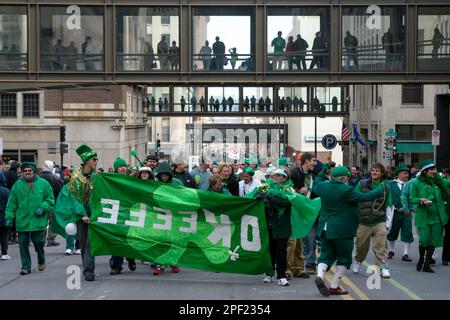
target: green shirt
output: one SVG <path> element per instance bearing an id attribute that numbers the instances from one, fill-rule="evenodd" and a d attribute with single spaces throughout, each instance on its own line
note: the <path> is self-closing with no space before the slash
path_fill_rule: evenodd
<path id="1" fill-rule="evenodd" d="M 274 52 L 277 53 L 281 53 L 283 52 L 285 47 L 286 47 L 286 42 L 283 38 L 279 37 L 277 37 L 272 40 L 272 45 L 274 48 Z"/>

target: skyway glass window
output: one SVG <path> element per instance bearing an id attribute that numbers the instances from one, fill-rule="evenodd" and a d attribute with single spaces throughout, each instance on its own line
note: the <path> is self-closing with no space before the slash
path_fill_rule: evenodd
<path id="1" fill-rule="evenodd" d="M 242 72 L 254 70 L 255 34 L 255 14 L 253 8 L 239 7 L 233 8 L 203 7 L 203 8 L 193 8 L 193 37 L 192 41 L 193 55 L 192 67 L 194 71 L 231 71 Z"/>
<path id="2" fill-rule="evenodd" d="M 450 70 L 450 7 L 437 6 L 435 7 L 418 7 L 418 26 L 417 39 L 418 43 L 417 54 L 417 67 L 421 70 Z"/>
<path id="3" fill-rule="evenodd" d="M 179 19 L 179 15 L 178 8 L 166 7 L 133 7 L 119 7 L 117 11 L 117 69 L 121 71 L 142 71 L 146 72 L 161 71 L 176 71 L 180 69 Z"/>
<path id="4" fill-rule="evenodd" d="M 0 70 L 18 71 L 27 69 L 28 48 L 27 43 L 27 8 L 24 6 L 0 6 Z"/>
<path id="5" fill-rule="evenodd" d="M 328 8 L 314 7 L 286 8 L 276 7 L 278 8 L 268 8 L 267 27 L 267 70 L 270 71 L 327 71 L 330 67 L 329 53 L 331 49 L 330 36 L 330 21 Z"/>
<path id="6" fill-rule="evenodd" d="M 47 71 L 100 71 L 104 69 L 104 20 L 102 7 L 93 7 L 72 5 L 70 6 L 42 6 L 40 9 L 40 69 Z"/>
<path id="7" fill-rule="evenodd" d="M 405 50 L 406 46 L 405 39 L 405 7 L 401 6 L 374 6 L 375 10 L 368 10 L 367 6 L 362 7 L 343 7 L 342 12 L 342 53 L 341 51 L 342 60 L 341 64 L 344 71 L 401 71 L 405 70 Z"/>

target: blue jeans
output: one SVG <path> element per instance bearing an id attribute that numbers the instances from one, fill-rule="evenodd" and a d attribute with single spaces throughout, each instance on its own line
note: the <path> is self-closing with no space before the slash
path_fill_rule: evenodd
<path id="1" fill-rule="evenodd" d="M 70 250 L 74 251 L 74 249 L 76 250 L 80 249 L 80 244 L 79 240 L 74 238 L 74 236 L 67 235 L 69 236 L 66 237 L 66 249 L 70 249 Z M 74 246 L 74 242 L 75 240 L 75 244 Z"/>
<path id="2" fill-rule="evenodd" d="M 88 225 L 81 220 L 76 223 L 77 227 L 78 237 L 80 242 L 82 257 L 83 268 L 83 272 L 84 276 L 94 275 L 95 265 L 95 257 L 92 256 L 90 252 L 90 243 L 88 233 Z"/>
<path id="3" fill-rule="evenodd" d="M 317 219 L 307 236 L 303 239 L 305 262 L 306 269 L 307 268 L 315 268 L 317 259 L 316 258 L 316 251 L 318 238 L 317 234 L 318 224 L 318 219 Z"/>

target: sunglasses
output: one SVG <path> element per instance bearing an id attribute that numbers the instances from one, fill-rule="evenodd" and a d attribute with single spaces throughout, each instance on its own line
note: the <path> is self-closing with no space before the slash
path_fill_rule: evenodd
<path id="1" fill-rule="evenodd" d="M 98 158 L 92 158 L 93 161 L 98 161 Z"/>

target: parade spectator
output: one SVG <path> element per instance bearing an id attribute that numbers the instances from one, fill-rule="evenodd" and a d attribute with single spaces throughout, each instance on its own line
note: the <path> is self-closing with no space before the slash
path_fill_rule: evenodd
<path id="1" fill-rule="evenodd" d="M 204 157 L 203 159 L 202 157 L 201 162 L 197 168 L 193 169 L 190 173 L 191 175 L 194 179 L 197 189 L 206 190 L 209 188 L 209 179 L 212 175 L 212 173 L 208 170 L 209 164 L 205 161 Z"/>
<path id="2" fill-rule="evenodd" d="M 10 191 L 6 186 L 6 180 L 0 179 L 0 243 L 1 253 L 0 260 L 9 260 L 12 258 L 8 254 L 8 245 L 9 231 L 10 227 L 6 226 L 6 213 L 5 213 Z"/>
<path id="3" fill-rule="evenodd" d="M 296 48 L 295 44 L 293 40 L 293 36 L 289 36 L 288 39 L 288 41 L 286 45 L 286 53 L 288 64 L 288 70 L 292 71 L 294 62 L 295 62 L 296 58 L 295 59 Z"/>
<path id="4" fill-rule="evenodd" d="M 284 56 L 284 50 L 286 46 L 286 41 L 281 37 L 282 33 L 283 32 L 279 31 L 278 30 L 277 37 L 272 40 L 271 45 L 274 49 L 273 58 L 273 62 L 272 70 L 281 70 L 282 68 Z"/>
<path id="5" fill-rule="evenodd" d="M 209 100 L 209 111 L 212 112 L 214 111 L 214 107 L 215 101 L 212 95 Z"/>
<path id="6" fill-rule="evenodd" d="M 233 71 L 235 68 L 236 62 L 238 61 L 238 57 L 237 50 L 234 46 L 232 49 L 229 49 L 230 57 L 230 63 L 232 67 Z"/>
<path id="7" fill-rule="evenodd" d="M 69 46 L 65 48 L 66 64 L 66 70 L 71 71 L 77 70 L 78 49 L 75 45 L 75 41 L 69 41 Z"/>
<path id="8" fill-rule="evenodd" d="M 439 28 L 436 27 L 434 30 L 434 34 L 432 40 L 432 58 L 433 60 L 438 58 L 438 51 L 441 47 L 445 39 L 445 38 L 440 31 Z"/>
<path id="9" fill-rule="evenodd" d="M 146 41 L 144 45 L 144 52 L 143 50 L 144 58 L 144 71 L 149 71 L 157 67 L 155 60 L 155 58 L 154 51 L 152 45 L 148 42 Z"/>
<path id="10" fill-rule="evenodd" d="M 308 42 L 304 39 L 302 38 L 300 34 L 298 34 L 294 43 L 295 43 L 295 49 L 297 54 L 296 57 L 296 61 L 297 69 L 301 71 L 300 64 L 301 62 L 302 68 L 303 70 L 307 70 L 306 61 L 305 56 L 306 58 L 306 51 L 309 46 Z"/>
<path id="11" fill-rule="evenodd" d="M 351 174 L 351 178 L 350 179 L 349 184 L 355 187 L 359 182 L 361 179 L 360 173 L 360 169 L 359 166 L 352 166 L 350 170 Z"/>
<path id="12" fill-rule="evenodd" d="M 157 169 L 159 160 L 157 156 L 153 154 L 151 154 L 146 157 L 145 165 L 146 167 L 150 167 L 154 176 L 156 176 L 157 172 Z"/>
<path id="13" fill-rule="evenodd" d="M 172 163 L 173 167 L 172 173 L 173 177 L 179 180 L 183 183 L 183 185 L 187 187 L 196 189 L 197 187 L 194 179 L 190 173 L 186 171 L 187 166 L 185 161 L 182 157 L 175 158 Z"/>
<path id="14" fill-rule="evenodd" d="M 143 167 L 139 168 L 139 173 L 138 171 L 137 177 L 138 179 L 147 180 L 154 180 L 154 176 L 152 172 L 152 168 L 148 167 Z"/>
<path id="15" fill-rule="evenodd" d="M 445 234 L 442 253 L 442 264 L 447 266 L 450 260 L 450 222 L 445 225 L 444 235 Z M 447 186 L 447 190 L 450 190 L 450 168 L 445 168 L 447 169 L 443 169 L 443 180 L 446 186 Z M 450 206 L 447 206 L 447 213 L 450 217 Z"/>
<path id="16" fill-rule="evenodd" d="M 176 41 L 172 41 L 172 45 L 169 49 L 170 60 L 171 66 L 171 70 L 178 70 L 179 66 L 180 50 L 180 48 L 176 46 Z"/>
<path id="17" fill-rule="evenodd" d="M 242 176 L 243 180 L 239 181 L 239 196 L 242 197 L 250 193 L 256 188 L 260 186 L 261 184 L 260 180 L 256 179 L 254 179 L 255 172 L 254 168 L 250 167 L 245 167 L 242 173 Z"/>
<path id="18" fill-rule="evenodd" d="M 235 196 L 239 196 L 239 184 L 233 173 L 233 171 L 232 167 L 228 164 L 224 164 L 220 165 L 218 170 L 218 174 L 220 174 L 222 178 L 223 187 L 228 190 L 230 194 Z"/>
<path id="19" fill-rule="evenodd" d="M 266 112 L 270 112 L 272 102 L 270 98 L 268 97 L 270 96 L 267 96 L 264 102 Z"/>
<path id="20" fill-rule="evenodd" d="M 157 45 L 157 51 L 158 57 L 160 64 L 160 69 L 163 70 L 168 70 L 169 68 L 169 46 L 167 42 L 166 41 L 166 36 L 162 35 L 160 40 Z"/>
<path id="21" fill-rule="evenodd" d="M 223 70 L 224 65 L 225 61 L 225 46 L 218 36 L 216 36 L 215 40 L 216 40 L 212 47 L 212 50 L 215 56 L 215 69 L 218 70 Z"/>
<path id="22" fill-rule="evenodd" d="M 310 65 L 310 70 L 317 66 L 317 69 L 320 69 L 325 68 L 325 63 L 327 56 L 327 45 L 324 39 L 322 30 L 316 33 L 316 36 L 314 40 L 312 50 L 313 58 Z"/>
<path id="23" fill-rule="evenodd" d="M 202 59 L 203 65 L 203 70 L 205 71 L 209 71 L 210 69 L 211 61 L 212 57 L 212 49 L 209 45 L 209 43 L 206 39 L 205 44 L 200 50 L 199 54 L 201 59 Z"/>
<path id="24" fill-rule="evenodd" d="M 351 61 L 353 61 L 354 65 L 354 67 L 358 67 L 358 54 L 357 52 L 358 42 L 357 38 L 350 33 L 350 31 L 346 31 L 346 36 L 344 39 L 344 44 L 346 51 L 346 66 L 348 69 L 351 65 Z"/>
<path id="25" fill-rule="evenodd" d="M 22 267 L 19 275 L 26 275 L 31 273 L 31 258 L 29 250 L 30 239 L 33 244 L 37 254 L 39 271 L 44 271 L 46 266 L 44 249 L 45 239 L 45 233 L 47 225 L 47 217 L 48 213 L 54 205 L 55 201 L 52 188 L 46 180 L 41 178 L 36 175 L 36 164 L 32 162 L 22 162 L 21 167 L 23 175 L 14 185 L 10 193 L 6 208 L 6 226 L 11 227 L 15 218 L 19 240 L 20 254 Z"/>
<path id="26" fill-rule="evenodd" d="M 215 175 L 211 175 L 208 180 L 209 184 L 208 188 L 207 190 L 227 195 L 231 195 L 227 189 L 223 188 L 222 177 L 218 174 L 213 174 Z"/>
<path id="27" fill-rule="evenodd" d="M 185 111 L 186 101 L 183 95 L 180 100 L 181 111 L 183 112 Z"/>

